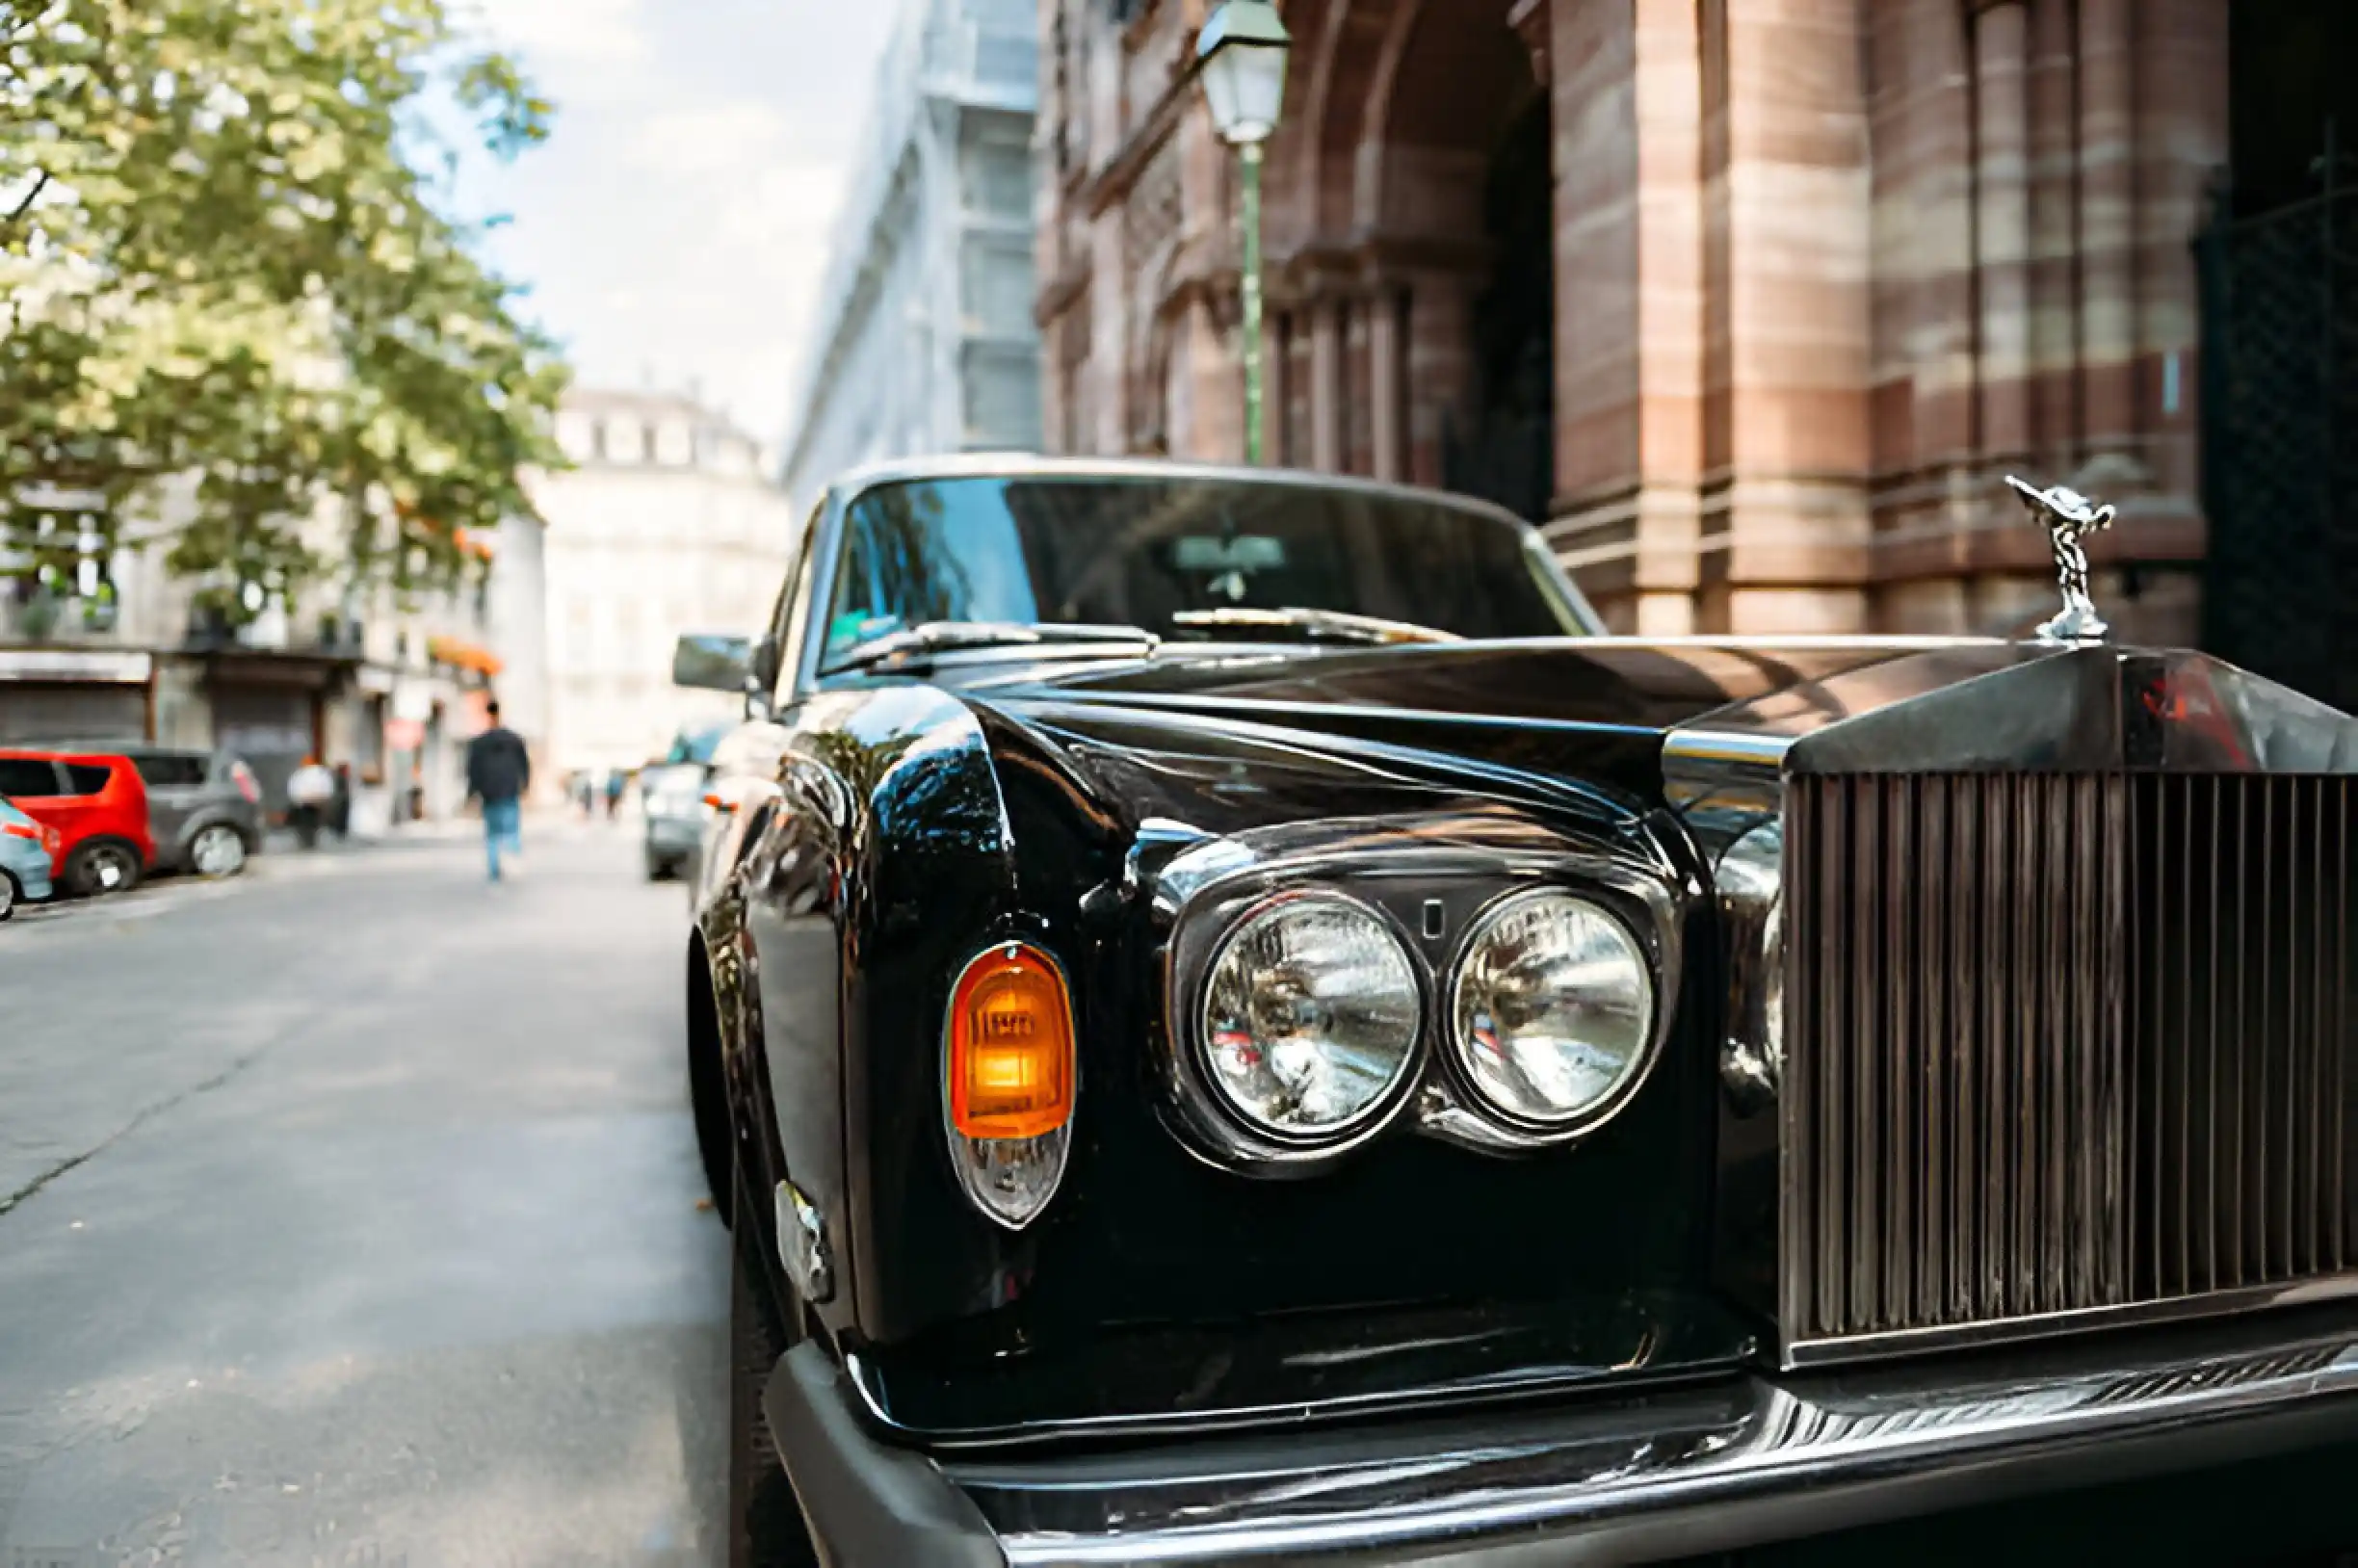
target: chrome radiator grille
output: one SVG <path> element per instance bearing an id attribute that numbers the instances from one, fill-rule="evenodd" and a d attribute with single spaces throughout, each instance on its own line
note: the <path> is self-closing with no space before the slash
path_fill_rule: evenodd
<path id="1" fill-rule="evenodd" d="M 2351 991 L 2352 780 L 2325 776 L 2128 774 L 1799 775 L 1790 782 L 1787 834 L 1787 1075 L 1782 1094 L 1781 1315 L 1789 1342 L 1835 1341 L 2188 1298 L 2332 1277 L 2358 1256 L 2358 1123 Z"/>

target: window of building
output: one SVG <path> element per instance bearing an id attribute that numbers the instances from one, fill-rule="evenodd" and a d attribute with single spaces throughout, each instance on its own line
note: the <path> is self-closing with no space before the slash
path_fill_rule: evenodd
<path id="1" fill-rule="evenodd" d="M 985 217 L 1018 222 L 1028 221 L 1033 207 L 1030 150 L 1018 144 L 984 142 L 967 146 L 964 156 L 969 209 Z"/>
<path id="2" fill-rule="evenodd" d="M 970 240 L 961 265 L 962 307 L 970 328 L 987 335 L 1019 338 L 1031 337 L 1034 286 L 1032 259 L 1028 247 L 1021 242 L 995 243 Z"/>

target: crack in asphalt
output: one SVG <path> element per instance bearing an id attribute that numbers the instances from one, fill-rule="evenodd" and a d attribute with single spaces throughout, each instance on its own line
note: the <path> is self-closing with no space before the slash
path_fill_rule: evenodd
<path id="1" fill-rule="evenodd" d="M 108 1150 L 147 1123 L 196 1096 L 223 1086 L 268 1053 L 279 1042 L 275 1040 L 237 1058 L 221 1071 L 136 1112 L 127 1122 L 94 1145 L 47 1169 L 15 1191 L 0 1198 L 0 1217 L 4 1217 L 61 1177 Z"/>

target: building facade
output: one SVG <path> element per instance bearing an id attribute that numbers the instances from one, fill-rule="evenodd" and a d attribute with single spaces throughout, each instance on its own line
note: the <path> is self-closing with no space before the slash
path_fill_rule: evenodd
<path id="1" fill-rule="evenodd" d="M 1037 73 L 1032 0 L 905 0 L 877 80 L 862 162 L 850 186 L 814 320 L 813 347 L 795 396 L 782 481 L 788 494 L 807 506 L 834 474 L 865 461 L 921 453 L 1035 448 L 1040 443 L 1038 335 L 1032 316 L 1034 215 L 1030 154 Z"/>
<path id="2" fill-rule="evenodd" d="M 551 784 L 571 773 L 634 771 L 664 752 L 683 724 L 739 717 L 743 704 L 716 693 L 681 692 L 669 683 L 677 637 L 695 632 L 756 636 L 768 619 L 798 536 L 795 513 L 765 473 L 767 456 L 758 443 L 688 397 L 584 389 L 570 393 L 558 413 L 558 440 L 575 467 L 535 477 L 534 497 L 544 523 L 538 575 L 544 587 L 543 732 L 523 732 L 542 758 L 541 776 Z"/>
<path id="3" fill-rule="evenodd" d="M 106 549 L 103 531 L 67 497 L 58 497 L 55 534 L 80 537 L 75 547 L 29 539 L 0 560 L 0 741 L 134 741 L 231 750 L 252 765 L 273 812 L 285 809 L 284 782 L 307 755 L 352 768 L 354 829 L 363 832 L 455 811 L 464 796 L 458 768 L 464 739 L 479 729 L 491 682 L 499 671 L 487 598 L 488 546 L 471 542 L 467 579 L 452 591 L 398 599 L 389 589 L 354 590 L 323 581 L 281 591 L 248 583 L 235 589 L 242 614 L 228 614 L 218 597 L 222 586 L 175 578 L 165 569 L 161 550 Z M 329 558 L 342 547 L 344 524 L 332 504 L 313 519 L 312 547 Z M 169 533 L 188 499 L 169 484 L 153 501 L 154 518 L 141 533 Z"/>
<path id="4" fill-rule="evenodd" d="M 1287 463 L 1448 485 L 1503 500 L 1538 523 L 1614 628 L 1650 634 L 1846 631 L 2016 633 L 2053 607 L 2050 550 L 2001 483 L 2008 471 L 2077 483 L 2122 504 L 2119 525 L 2093 540 L 2100 598 L 2124 635 L 2189 642 L 2205 632 L 2202 565 L 2214 522 L 2251 507 L 2204 483 L 2264 358 L 2241 326 L 2256 301 L 2309 294 L 2333 245 L 2303 241 L 2279 290 L 2233 248 L 2258 254 L 2261 214 L 2315 202 L 2338 112 L 2343 144 L 2358 150 L 2358 107 L 2347 100 L 2354 6 L 2229 0 L 1283 0 L 1293 39 L 1286 119 L 1268 155 L 1268 451 Z M 1234 160 L 1213 134 L 1190 67 L 1209 0 L 1041 0 L 1040 253 L 1047 435 L 1057 449 L 1233 457 L 1241 452 Z M 2327 460 L 2356 362 L 2292 378 Z M 2288 350 L 2336 339 L 2333 318 L 2279 334 Z M 2349 504 L 2333 500 L 2315 521 L 2346 541 Z"/>

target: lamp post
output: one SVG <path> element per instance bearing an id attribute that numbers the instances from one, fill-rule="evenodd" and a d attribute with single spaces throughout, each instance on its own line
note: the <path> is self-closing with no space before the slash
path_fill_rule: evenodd
<path id="1" fill-rule="evenodd" d="M 1214 123 L 1221 139 L 1237 150 L 1241 166 L 1242 280 L 1246 458 L 1255 465 L 1263 460 L 1263 318 L 1261 194 L 1265 144 L 1274 131 L 1282 111 L 1290 36 L 1271 0 L 1223 0 L 1201 32 L 1197 50 L 1198 71 Z"/>

